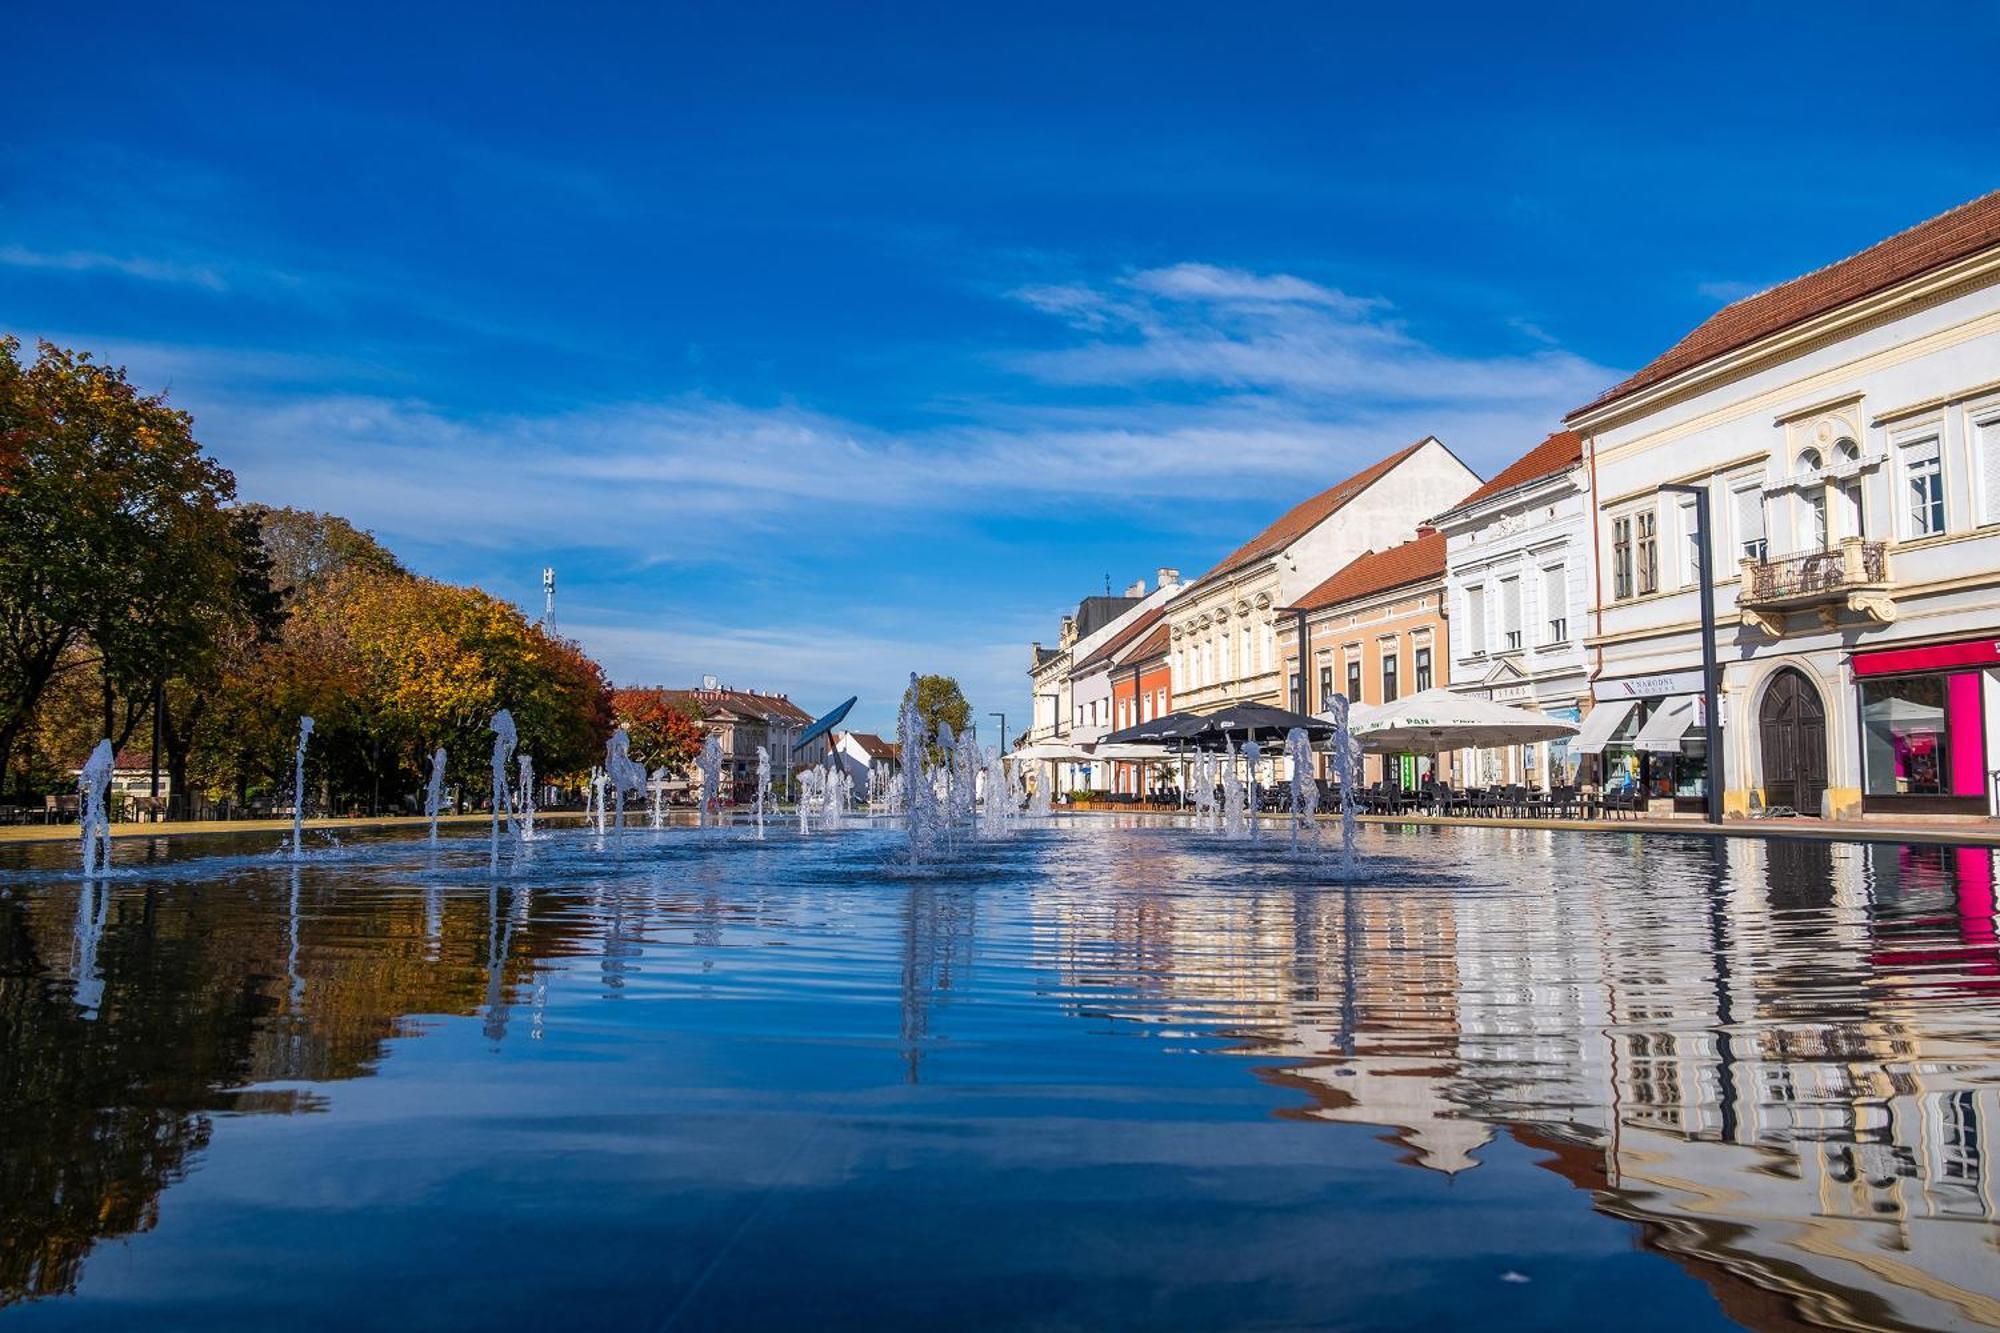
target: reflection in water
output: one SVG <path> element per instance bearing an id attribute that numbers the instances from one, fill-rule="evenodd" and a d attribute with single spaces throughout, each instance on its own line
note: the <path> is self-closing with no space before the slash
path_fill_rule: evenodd
<path id="1" fill-rule="evenodd" d="M 1077 823 L 981 847 L 961 874 L 908 878 L 877 832 L 789 841 L 672 835 L 600 850 L 588 836 L 554 837 L 503 883 L 467 852 L 378 845 L 302 866 L 173 860 L 90 886 L 26 874 L 0 910 L 0 1304 L 94 1290 L 85 1260 L 98 1240 L 153 1233 L 191 1167 L 228 1158 L 232 1137 L 218 1116 L 312 1112 L 328 1127 L 341 1122 L 342 1084 L 395 1061 L 399 1080 L 473 1102 L 534 1089 L 577 1123 L 611 1099 L 598 1084 L 629 1062 L 624 1099 L 665 1097 L 655 1153 L 684 1141 L 766 1164 L 650 1196 L 730 1199 L 805 1171 L 811 1143 L 857 1128 L 844 1097 L 899 1087 L 898 1113 L 981 1135 L 828 1151 L 829 1247 L 908 1172 L 1024 1171 L 1053 1142 L 1073 1171 L 1115 1170 L 1128 1148 L 1082 1132 L 1091 1115 L 1157 1115 L 1198 1126 L 1197 1161 L 1230 1162 L 1250 1127 L 1207 1110 L 1215 1068 L 1282 1138 L 1257 1150 L 1306 1173 L 1353 1138 L 1362 1203 L 1286 1204 L 1296 1222 L 1358 1238 L 1378 1210 L 1415 1210 L 1448 1234 L 1457 1205 L 1425 1182 L 1494 1183 L 1522 1209 L 1557 1208 L 1501 1166 L 1520 1149 L 1608 1227 L 1625 1226 L 1706 1288 L 1711 1310 L 1756 1327 L 1998 1327 L 1993 1125 L 2000 1114 L 2000 963 L 1992 854 L 1970 849 L 1455 830 L 1384 837 L 1381 883 L 1315 887 L 1285 855 L 1164 828 Z M 1164 1229 L 1222 1204 L 1190 1168 L 1146 1177 L 1155 1206 L 1109 1222 L 1159 1282 L 1189 1262 Z M 1064 1109 L 1020 1145 L 945 1092 L 1010 1087 Z M 687 1240 L 689 1294 L 723 1258 L 703 1237 L 783 1224 L 782 1206 L 704 1213 Z M 739 1142 L 775 1098 L 809 1120 L 773 1165 Z M 484 1038 L 490 1088 L 423 1054 L 456 1024 Z M 1279 1324 L 1359 1315 L 1307 1302 L 1305 1279 L 1271 1268 L 1259 1288 L 1301 1295 L 1262 1313 Z M 997 1282 L 1030 1242 L 989 1236 L 955 1280 L 968 1288 Z M 515 1157 L 536 1151 L 532 1132 L 487 1126 L 469 1110 L 453 1131 L 475 1149 L 488 1132 Z M 1433 1313 L 1508 1320 L 1470 1295 Z M 603 1192 L 550 1166 L 580 1211 Z M 304 1122 L 289 1151 L 341 1153 Z M 514 1005 L 527 1005 L 531 1044 L 506 1043 Z M 1204 1323 L 1191 1302 L 1136 1321 Z M 589 1059 L 519 1064 L 536 1051 Z"/>

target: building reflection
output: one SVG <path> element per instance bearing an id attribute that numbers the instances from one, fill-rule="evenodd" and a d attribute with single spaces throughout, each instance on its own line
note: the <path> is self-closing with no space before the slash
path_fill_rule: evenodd
<path id="1" fill-rule="evenodd" d="M 1493 1138 L 1506 1134 L 1703 1279 L 1731 1315 L 1759 1327 L 1924 1328 L 2000 1324 L 1992 1154 L 2000 1094 L 1992 1075 L 2000 1048 L 1993 854 L 1987 850 L 1752 840 L 1563 840 L 1530 832 L 1508 835 L 1516 884 L 1552 887 L 1390 885 L 1313 891 L 1149 891 L 1145 875 L 1097 903 L 1066 894 L 1050 903 L 1062 997 L 1077 1009 L 1157 1025 L 1206 1023 L 1258 1060 L 1261 1077 L 1301 1094 L 1285 1116 L 1381 1126 L 1413 1167 L 1453 1174 L 1472 1168 Z"/>

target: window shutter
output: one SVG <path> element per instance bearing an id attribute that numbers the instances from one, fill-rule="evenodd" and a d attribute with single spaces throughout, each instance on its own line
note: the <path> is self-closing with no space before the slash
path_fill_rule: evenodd
<path id="1" fill-rule="evenodd" d="M 2000 416 L 1977 424 L 1974 430 L 1982 488 L 1981 522 L 2000 522 Z"/>
<path id="2" fill-rule="evenodd" d="M 1751 554 L 1753 546 L 1765 540 L 1765 527 L 1764 500 L 1761 487 L 1752 487 L 1735 491 L 1737 532 L 1740 552 L 1745 555 Z"/>

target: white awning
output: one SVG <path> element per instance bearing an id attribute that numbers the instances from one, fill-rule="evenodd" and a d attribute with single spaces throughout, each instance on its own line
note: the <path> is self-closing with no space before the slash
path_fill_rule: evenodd
<path id="1" fill-rule="evenodd" d="M 1599 702 L 1582 721 L 1579 731 L 1571 746 L 1572 754 L 1601 754 L 1610 737 L 1627 718 L 1638 701 L 1630 699 L 1614 699 Z"/>
<path id="2" fill-rule="evenodd" d="M 1696 696 L 1682 695 L 1663 699 L 1646 721 L 1634 743 L 1634 748 L 1641 751 L 1675 753 L 1680 751 L 1685 734 L 1694 723 L 1697 712 Z"/>

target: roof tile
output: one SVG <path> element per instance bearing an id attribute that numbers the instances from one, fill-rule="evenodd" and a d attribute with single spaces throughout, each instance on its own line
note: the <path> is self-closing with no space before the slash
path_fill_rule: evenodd
<path id="1" fill-rule="evenodd" d="M 1581 437 L 1576 431 L 1563 431 L 1553 434 L 1452 507 L 1449 513 L 1467 508 L 1481 501 L 1547 475 L 1561 471 L 1581 461 Z"/>
<path id="2" fill-rule="evenodd" d="M 1423 447 L 1431 438 L 1427 436 L 1293 507 L 1256 536 L 1226 557 L 1202 579 L 1189 586 L 1193 588 L 1208 580 L 1224 576 L 1283 549 L 1329 518 L 1371 485 Z"/>
<path id="3" fill-rule="evenodd" d="M 1439 531 L 1427 530 L 1411 541 L 1377 552 L 1366 552 L 1300 598 L 1298 602 L 1285 610 L 1318 610 L 1424 580 L 1442 578 L 1445 570 L 1445 539 Z"/>
<path id="4" fill-rule="evenodd" d="M 1679 373 L 1812 318 L 2000 243 L 2000 191 L 1994 191 L 1881 241 L 1855 255 L 1724 307 L 1631 377 L 1569 414 L 1570 419 L 1648 388 Z"/>

